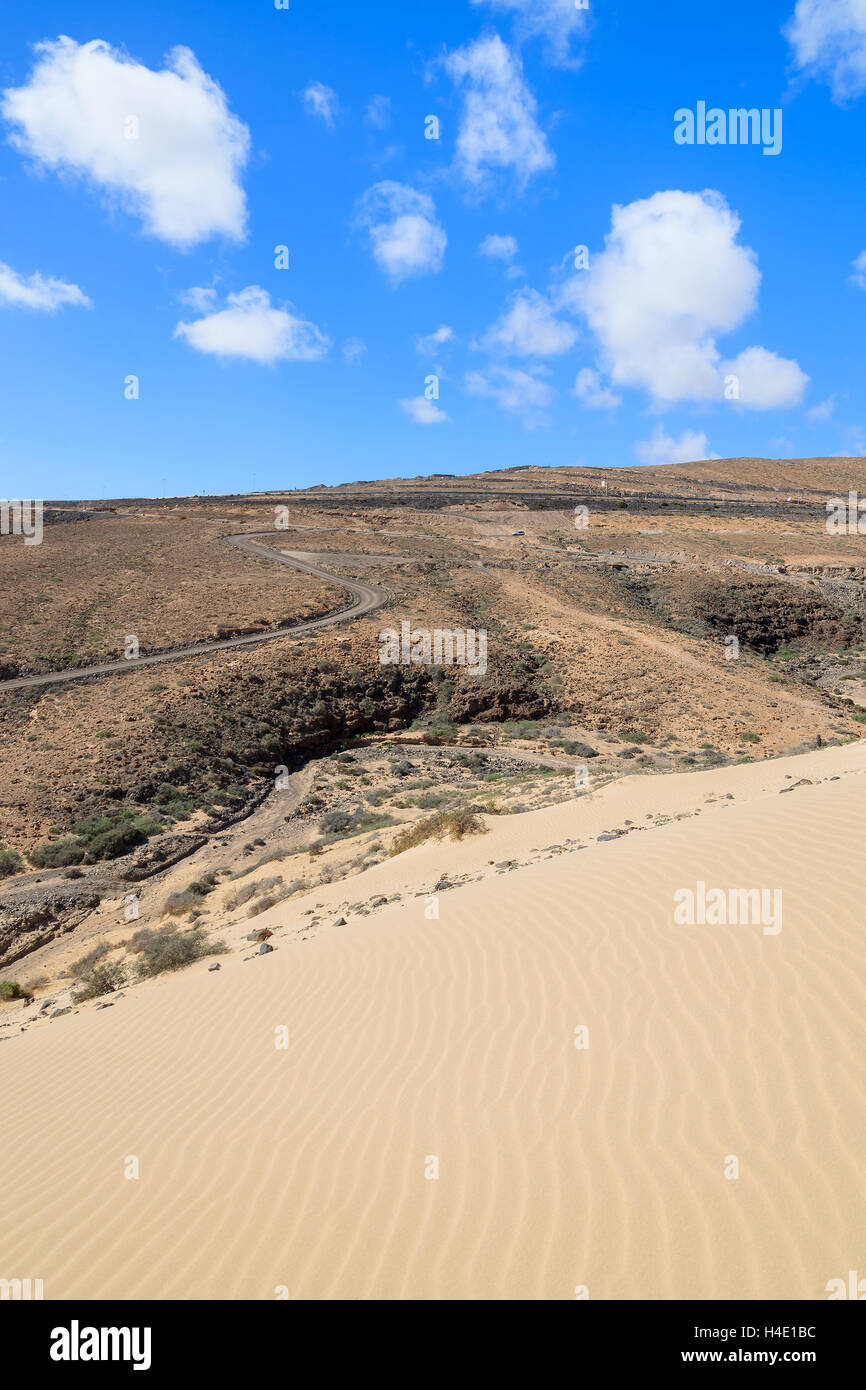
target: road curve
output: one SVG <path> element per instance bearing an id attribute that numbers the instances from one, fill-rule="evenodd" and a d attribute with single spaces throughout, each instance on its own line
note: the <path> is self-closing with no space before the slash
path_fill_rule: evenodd
<path id="1" fill-rule="evenodd" d="M 101 664 L 18 678 L 0 682 L 0 692 L 37 687 L 109 674 L 127 673 L 142 668 L 195 657 L 232 648 L 253 645 L 286 636 L 303 634 L 355 620 L 381 607 L 392 598 L 390 591 L 385 588 L 331 572 L 310 563 L 292 552 L 282 552 L 270 547 L 256 544 L 256 538 L 263 536 L 273 537 L 274 531 L 245 533 L 224 537 L 227 543 L 255 557 L 286 565 L 341 587 L 352 596 L 352 602 L 344 608 L 318 618 L 263 632 L 195 644 L 169 651 Z"/>

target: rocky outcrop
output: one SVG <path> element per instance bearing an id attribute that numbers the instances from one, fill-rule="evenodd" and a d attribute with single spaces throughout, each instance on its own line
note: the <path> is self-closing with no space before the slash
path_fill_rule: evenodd
<path id="1" fill-rule="evenodd" d="M 6 967 L 59 936 L 72 931 L 100 902 L 99 895 L 91 891 L 67 892 L 51 888 L 45 889 L 33 888 L 22 893 L 7 896 L 0 904 L 0 967 Z"/>

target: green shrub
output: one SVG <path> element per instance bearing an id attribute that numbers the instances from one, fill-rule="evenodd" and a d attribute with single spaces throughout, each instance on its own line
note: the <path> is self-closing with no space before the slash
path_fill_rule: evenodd
<path id="1" fill-rule="evenodd" d="M 84 859 L 84 849 L 77 838 L 67 838 L 42 844 L 31 851 L 29 857 L 33 865 L 38 868 L 49 868 L 80 864 Z"/>
<path id="2" fill-rule="evenodd" d="M 126 973 L 120 963 L 94 967 L 89 973 L 82 977 L 81 983 L 72 993 L 72 999 L 75 1004 L 118 991 L 126 982 Z"/>
<path id="3" fill-rule="evenodd" d="M 0 848 L 0 878 L 5 878 L 19 871 L 22 865 L 21 857 L 14 851 Z"/>
<path id="4" fill-rule="evenodd" d="M 191 931 L 181 932 L 173 928 L 164 928 L 158 931 L 138 933 L 136 938 L 137 944 L 135 948 L 141 958 L 138 967 L 138 975 L 142 979 L 185 967 L 208 955 L 225 953 L 227 948 L 221 943 L 211 943 L 205 933 L 197 928 Z"/>
<path id="5" fill-rule="evenodd" d="M 9 1001 L 28 997 L 26 992 L 21 985 L 16 982 L 8 981 L 0 981 L 0 1000 Z"/>
<path id="6" fill-rule="evenodd" d="M 37 867 L 59 867 L 115 859 L 148 840 L 148 836 L 162 832 L 163 824 L 156 819 L 143 817 L 130 808 L 108 815 L 88 818 L 75 825 L 75 836 L 50 841 L 34 849 L 30 854 L 30 860 Z"/>

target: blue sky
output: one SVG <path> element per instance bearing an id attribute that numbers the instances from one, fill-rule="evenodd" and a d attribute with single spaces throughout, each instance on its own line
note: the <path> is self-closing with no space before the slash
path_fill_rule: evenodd
<path id="1" fill-rule="evenodd" d="M 866 305 L 866 189 L 862 178 L 866 92 L 866 0 L 730 0 L 726 6 L 593 0 L 585 13 L 568 0 L 439 0 L 435 5 L 339 0 L 292 0 L 285 11 L 264 0 L 155 0 L 136 8 L 83 1 L 18 7 L 0 20 L 0 336 L 0 493 L 5 496 L 86 497 L 238 491 L 531 464 L 621 466 L 708 456 L 866 454 L 862 346 Z M 677 144 L 675 112 L 705 108 L 782 110 L 782 144 Z M 275 268 L 276 247 L 288 247 L 289 269 Z M 427 117 L 438 117 L 439 139 L 425 139 Z M 138 399 L 125 398 L 127 377 L 138 377 Z"/>

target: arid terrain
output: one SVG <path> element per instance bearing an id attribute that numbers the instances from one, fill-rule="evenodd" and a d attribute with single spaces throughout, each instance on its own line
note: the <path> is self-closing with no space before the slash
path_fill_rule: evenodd
<path id="1" fill-rule="evenodd" d="M 0 967 L 16 962 L 16 977 L 53 976 L 55 957 L 113 921 L 131 883 L 140 884 L 142 921 L 157 922 L 176 879 L 200 879 L 227 834 L 302 856 L 275 891 L 288 899 L 342 856 L 358 868 L 384 854 L 390 829 L 450 805 L 495 803 L 502 812 L 572 797 L 576 768 L 588 768 L 585 789 L 631 773 L 667 774 L 780 755 L 860 737 L 866 701 L 862 536 L 827 533 L 826 501 L 864 485 L 862 459 L 774 463 L 738 460 L 644 470 L 527 470 L 228 499 L 101 500 L 93 519 L 48 521 L 39 547 L 9 535 L 1 541 L 3 673 L 7 681 L 84 671 L 83 677 L 30 688 L 0 687 L 2 852 Z M 379 663 L 380 632 L 406 621 L 414 628 L 486 631 L 488 668 Z M 375 589 L 375 611 L 356 619 L 341 581 Z M 216 639 L 249 644 L 172 659 L 174 652 Z M 130 634 L 151 666 L 122 660 Z M 405 742 L 416 760 L 410 772 L 394 774 Z M 119 671 L 87 677 L 86 668 L 109 660 Z M 253 535 L 256 554 L 243 553 L 229 540 Z M 349 818 L 339 830 L 320 828 L 330 814 Z M 63 501 L 63 518 L 95 505 Z M 351 752 L 338 780 L 327 771 Z"/>
<path id="2" fill-rule="evenodd" d="M 533 1297 L 686 1298 L 812 1298 L 859 1257 L 851 1213 L 862 1184 L 862 935 L 857 925 L 866 681 L 863 537 L 828 531 L 826 501 L 866 487 L 863 460 L 736 461 L 641 471 L 539 470 L 218 499 L 64 501 L 38 547 L 0 540 L 5 684 L 0 684 L 0 1030 L 4 1110 L 20 1118 L 0 1179 L 12 1263 L 45 1271 L 56 1297 L 265 1297 L 285 1285 L 294 1297 Z M 670 905 L 678 884 L 782 884 L 786 925 L 677 926 Z M 382 659 L 383 633 L 485 633 L 484 665 Z M 154 1181 L 132 1216 L 104 1156 L 145 1153 Z M 67 1154 L 62 1199 L 45 1154 L 60 1134 Z M 721 1170 L 733 1153 L 749 1179 L 728 1185 Z M 170 1155 L 195 1154 L 179 1188 Z M 581 1066 L 574 1036 L 585 1026 L 594 1042 Z M 281 1028 L 291 1037 L 288 1063 L 273 1060 Z M 103 1079 L 82 1103 L 76 1077 Z M 854 856 L 831 893 L 825 875 Z M 286 1220 L 261 1220 L 260 1195 Z"/>

